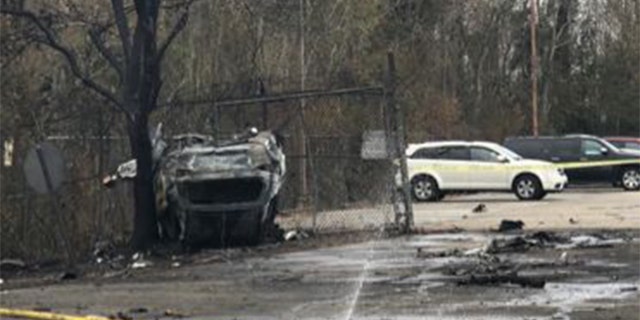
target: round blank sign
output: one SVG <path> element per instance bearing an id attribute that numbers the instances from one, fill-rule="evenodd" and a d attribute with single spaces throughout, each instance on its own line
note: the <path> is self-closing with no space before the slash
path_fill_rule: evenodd
<path id="1" fill-rule="evenodd" d="M 52 192 L 58 189 L 64 180 L 64 161 L 60 151 L 50 143 L 44 142 L 30 149 L 25 160 L 23 167 L 24 173 L 29 186 L 39 193 L 45 193 Z M 45 177 L 45 167 L 49 178 L 50 186 L 48 186 Z"/>

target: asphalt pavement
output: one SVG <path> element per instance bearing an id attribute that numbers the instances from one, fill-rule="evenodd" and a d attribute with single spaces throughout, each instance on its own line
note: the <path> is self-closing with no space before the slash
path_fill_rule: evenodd
<path id="1" fill-rule="evenodd" d="M 561 193 L 548 194 L 544 199 L 536 201 L 520 201 L 511 193 L 481 193 L 470 195 L 451 195 L 439 202 L 421 203 L 414 203 L 414 220 L 417 227 L 424 227 L 440 229 L 461 228 L 468 230 L 488 230 L 497 227 L 501 219 L 522 220 L 525 224 L 526 229 L 567 229 L 640 228 L 640 191 L 624 191 L 620 189 L 606 188 L 590 188 L 586 189 L 569 189 Z M 481 204 L 485 209 L 478 212 L 473 210 Z"/>

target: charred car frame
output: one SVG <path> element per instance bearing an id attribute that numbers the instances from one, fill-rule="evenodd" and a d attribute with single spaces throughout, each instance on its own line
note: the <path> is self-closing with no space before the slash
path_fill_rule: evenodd
<path id="1" fill-rule="evenodd" d="M 162 137 L 160 125 L 152 135 L 154 167 L 154 172 L 158 227 L 162 238 L 171 241 L 179 241 L 188 246 L 223 246 L 232 244 L 253 245 L 270 238 L 279 237 L 279 231 L 275 224 L 278 194 L 281 188 L 286 170 L 284 153 L 281 145 L 273 133 L 266 131 L 259 132 L 254 128 L 225 142 L 218 143 L 210 136 L 198 134 L 186 134 L 174 136 L 168 143 Z M 136 170 L 136 160 L 131 160 L 120 165 L 114 174 L 107 176 L 103 182 L 110 187 L 115 181 L 134 178 Z"/>

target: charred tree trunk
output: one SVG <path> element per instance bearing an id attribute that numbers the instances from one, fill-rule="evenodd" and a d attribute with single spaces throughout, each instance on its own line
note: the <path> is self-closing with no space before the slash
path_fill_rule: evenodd
<path id="1" fill-rule="evenodd" d="M 157 24 L 159 1 L 139 1 L 135 2 L 138 17 L 145 18 L 136 25 L 133 37 L 132 48 L 128 61 L 126 72 L 125 98 L 126 104 L 132 115 L 129 122 L 128 130 L 131 152 L 137 163 L 137 173 L 134 182 L 134 229 L 131 240 L 131 247 L 135 250 L 142 250 L 147 249 L 157 241 L 158 237 L 156 214 L 153 165 L 151 140 L 149 134 L 148 118 L 152 111 L 156 109 L 157 99 L 161 84 L 160 77 L 160 61 L 156 41 Z"/>
<path id="2" fill-rule="evenodd" d="M 137 174 L 134 180 L 133 186 L 134 196 L 134 228 L 131 240 L 131 246 L 133 250 L 143 250 L 148 248 L 157 241 L 158 235 L 156 218 L 155 197 L 153 178 L 152 146 L 148 131 L 148 114 L 138 114 L 130 124 L 128 129 L 131 151 L 137 162 Z"/>

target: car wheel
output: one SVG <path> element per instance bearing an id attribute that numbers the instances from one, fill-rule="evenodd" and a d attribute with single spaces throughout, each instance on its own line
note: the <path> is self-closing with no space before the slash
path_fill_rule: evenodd
<path id="1" fill-rule="evenodd" d="M 544 197 L 544 191 L 540 182 L 538 178 L 532 175 L 522 175 L 515 180 L 514 185 L 514 191 L 517 197 L 521 200 L 538 200 Z"/>
<path id="2" fill-rule="evenodd" d="M 428 176 L 421 176 L 416 178 L 412 182 L 412 193 L 415 200 L 420 201 L 436 201 L 442 199 L 441 194 L 436 181 L 432 178 Z"/>
<path id="3" fill-rule="evenodd" d="M 544 191 L 542 192 L 535 198 L 536 200 L 540 200 L 544 198 L 547 194 L 548 193 Z"/>
<path id="4" fill-rule="evenodd" d="M 622 186 L 625 190 L 640 190 L 640 171 L 636 168 L 625 168 L 622 173 L 620 182 Z"/>

